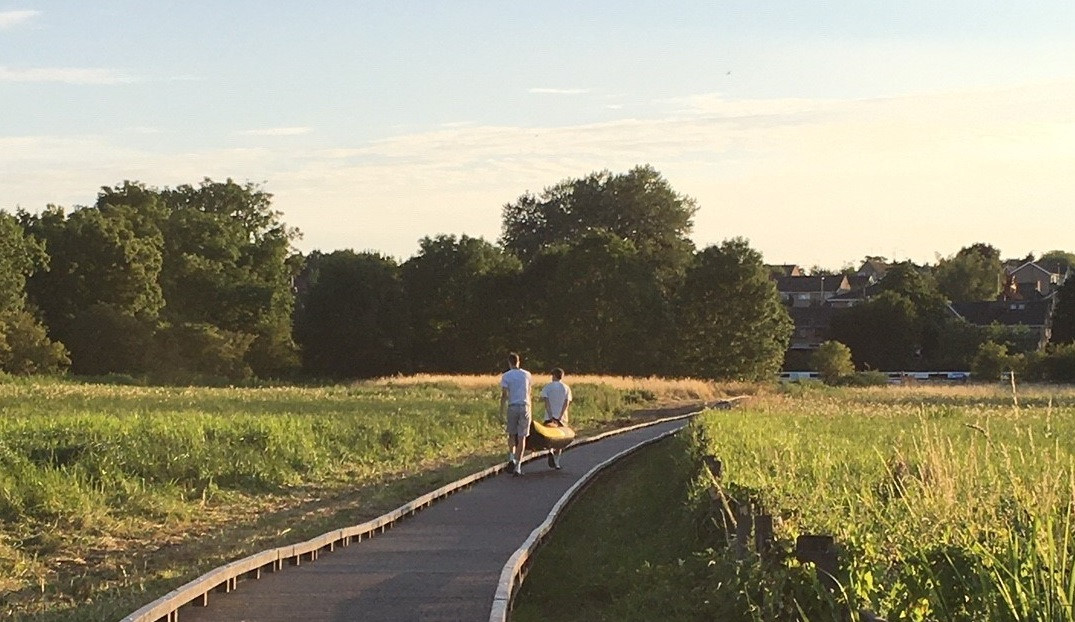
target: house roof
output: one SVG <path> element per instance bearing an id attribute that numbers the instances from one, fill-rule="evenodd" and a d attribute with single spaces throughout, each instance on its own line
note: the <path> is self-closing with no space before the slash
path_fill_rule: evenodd
<path id="1" fill-rule="evenodd" d="M 1053 274 L 1034 261 L 1026 262 L 1016 268 L 1009 270 L 1009 274 L 1014 274 L 1025 269 L 1035 270 L 1046 275 L 1050 276 Z"/>
<path id="2" fill-rule="evenodd" d="M 836 295 L 829 298 L 829 301 L 852 300 L 863 300 L 881 293 L 881 284 L 878 282 L 869 282 L 867 279 L 863 285 L 862 280 L 868 277 L 848 277 L 849 283 L 851 285 L 850 290 Z"/>
<path id="3" fill-rule="evenodd" d="M 870 259 L 863 262 L 862 266 L 857 270 L 856 275 L 876 275 L 880 278 L 885 274 L 890 266 L 885 262 L 873 259 Z"/>
<path id="4" fill-rule="evenodd" d="M 828 292 L 834 292 L 847 288 L 847 278 L 843 275 L 830 275 L 826 276 L 789 276 L 776 278 L 777 290 L 784 293 L 814 293 L 823 291 Z"/>
<path id="5" fill-rule="evenodd" d="M 808 328 L 828 328 L 832 316 L 843 310 L 828 306 L 811 306 L 809 307 L 789 307 L 787 310 L 797 329 Z"/>
<path id="6" fill-rule="evenodd" d="M 767 265 L 766 267 L 773 278 L 796 276 L 801 276 L 801 270 L 799 266 L 795 264 L 779 264 L 777 265 Z"/>
<path id="7" fill-rule="evenodd" d="M 950 308 L 959 316 L 972 324 L 984 326 L 996 323 L 1009 326 L 1014 325 L 1044 326 L 1051 310 L 1052 302 L 1051 298 L 1020 301 L 979 301 L 951 303 Z"/>

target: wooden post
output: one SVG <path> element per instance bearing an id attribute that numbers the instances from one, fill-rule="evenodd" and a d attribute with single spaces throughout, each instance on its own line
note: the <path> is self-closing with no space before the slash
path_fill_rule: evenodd
<path id="1" fill-rule="evenodd" d="M 748 552 L 748 545 L 750 540 L 752 528 L 752 521 L 749 507 L 744 504 L 738 508 L 738 518 L 736 524 L 736 551 L 739 559 L 745 559 Z"/>
<path id="2" fill-rule="evenodd" d="M 714 456 L 707 455 L 703 458 L 705 463 L 715 478 L 722 478 L 722 462 Z"/>
<path id="3" fill-rule="evenodd" d="M 774 540 L 773 527 L 773 519 L 771 515 L 765 514 L 759 514 L 754 517 L 755 539 L 755 547 L 757 552 L 763 557 L 767 556 L 771 551 Z"/>
<path id="4" fill-rule="evenodd" d="M 800 535 L 796 541 L 795 557 L 801 562 L 810 562 L 815 565 L 819 581 L 830 590 L 836 590 L 838 586 L 835 575 L 838 569 L 838 559 L 833 536 L 828 535 Z"/>

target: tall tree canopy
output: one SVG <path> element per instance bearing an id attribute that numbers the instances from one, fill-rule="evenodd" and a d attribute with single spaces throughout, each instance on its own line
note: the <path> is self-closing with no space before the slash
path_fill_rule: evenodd
<path id="1" fill-rule="evenodd" d="M 283 224 L 281 213 L 271 208 L 271 195 L 254 183 L 238 184 L 230 179 L 219 183 L 206 178 L 197 186 L 183 185 L 160 192 L 167 214 L 161 226 L 165 239 L 161 282 L 166 300 L 165 319 L 173 323 L 204 323 L 232 332 L 254 336 L 246 361 L 261 376 L 286 374 L 297 362 L 297 349 L 290 334 L 294 299 L 291 290 L 292 269 L 288 261 L 292 244 L 300 232 Z"/>
<path id="2" fill-rule="evenodd" d="M 393 259 L 370 253 L 357 253 L 347 250 L 324 254 L 315 252 L 308 257 L 299 281 L 301 290 L 295 316 L 295 336 L 302 347 L 303 368 L 312 375 L 335 378 L 373 377 L 410 371 L 410 322 L 399 267 Z"/>
<path id="3" fill-rule="evenodd" d="M 503 208 L 502 245 L 527 263 L 552 246 L 573 245 L 592 232 L 602 231 L 633 244 L 641 256 L 654 267 L 661 280 L 679 273 L 689 262 L 694 248 L 689 238 L 697 205 L 693 198 L 676 193 L 662 176 L 650 166 L 637 166 L 627 173 L 615 175 L 607 171 L 593 173 L 581 179 L 568 179 L 544 190 L 539 197 L 528 193 Z"/>
<path id="4" fill-rule="evenodd" d="M 43 243 L 49 256 L 49 270 L 35 273 L 26 284 L 32 301 L 42 310 L 52 333 L 63 341 L 72 322 L 79 313 L 98 303 L 105 304 L 125 315 L 155 318 L 164 304 L 159 278 L 161 269 L 161 236 L 153 228 L 139 228 L 130 210 L 90 207 L 78 208 L 67 215 L 61 207 L 49 206 L 40 215 L 19 214 L 28 232 Z"/>
<path id="5" fill-rule="evenodd" d="M 652 268 L 631 241 L 622 239 L 606 231 L 593 231 L 573 244 L 550 248 L 527 268 L 525 279 L 528 286 L 528 324 L 534 327 L 529 336 L 532 354 L 531 358 L 550 367 L 557 366 L 583 372 L 628 375 L 650 375 L 659 372 L 668 355 L 671 334 L 666 303 Z"/>
<path id="6" fill-rule="evenodd" d="M 736 238 L 702 250 L 688 269 L 675 306 L 676 317 L 678 374 L 706 378 L 755 380 L 771 378 L 779 369 L 793 329 L 793 324 L 759 253 L 750 247 L 745 239 Z"/>
<path id="7" fill-rule="evenodd" d="M 26 297 L 26 279 L 38 269 L 46 267 L 48 260 L 43 243 L 26 234 L 17 219 L 10 214 L 0 211 L 0 313 L 23 309 Z"/>
<path id="8" fill-rule="evenodd" d="M 485 373 L 494 361 L 499 362 L 506 348 L 519 346 L 506 346 L 499 340 L 495 319 L 507 312 L 500 306 L 510 303 L 510 296 L 504 296 L 503 284 L 514 280 L 522 269 L 518 259 L 483 239 L 465 236 L 440 235 L 421 239 L 418 253 L 402 265 L 402 276 L 413 323 L 413 361 L 417 371 Z"/>
<path id="9" fill-rule="evenodd" d="M 1056 294 L 1052 319 L 1052 328 L 1051 343 L 1060 344 L 1075 342 L 1075 278 L 1069 277 L 1059 289 Z"/>
<path id="10" fill-rule="evenodd" d="M 908 296 L 889 290 L 861 304 L 842 310 L 833 316 L 829 330 L 830 339 L 843 343 L 850 348 L 857 367 L 862 369 L 885 370 L 904 370 L 917 368 L 922 338 L 921 324 L 914 304 Z"/>
<path id="11" fill-rule="evenodd" d="M 1069 270 L 1075 271 L 1075 253 L 1059 250 L 1054 250 L 1044 253 L 1038 261 L 1039 265 L 1050 271 L 1054 271 L 1063 275 Z"/>
<path id="12" fill-rule="evenodd" d="M 953 257 L 939 261 L 935 271 L 935 277 L 939 291 L 949 300 L 955 302 L 995 300 L 1000 292 L 1003 282 L 1003 266 L 998 249 L 986 244 L 975 244 L 971 246 L 963 248 Z"/>

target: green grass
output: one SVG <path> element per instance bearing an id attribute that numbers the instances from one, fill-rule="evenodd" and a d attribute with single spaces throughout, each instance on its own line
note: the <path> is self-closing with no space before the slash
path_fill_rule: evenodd
<path id="1" fill-rule="evenodd" d="M 571 620 L 629 619 L 761 621 L 843 621 L 862 608 L 891 620 L 1071 622 L 1075 617 L 1075 390 L 1052 387 L 1019 387 L 1017 408 L 1009 387 L 832 389 L 820 387 L 792 387 L 783 395 L 759 395 L 736 410 L 710 412 L 693 423 L 686 454 L 719 456 L 725 468 L 721 487 L 735 502 L 775 516 L 776 554 L 762 558 L 753 550 L 740 559 L 724 529 L 718 507 L 700 489 L 713 483 L 701 460 L 695 458 L 691 473 L 674 472 L 690 485 L 639 470 L 614 485 L 590 488 L 538 559 L 520 594 L 518 621 L 552 618 Z M 832 594 L 817 581 L 811 564 L 799 564 L 792 554 L 798 534 L 831 534 L 840 552 L 839 590 Z M 648 504 L 649 498 L 674 512 L 655 518 L 637 506 Z M 667 556 L 651 537 L 667 543 L 698 543 Z M 653 520 L 661 534 L 635 538 Z M 692 509 L 708 513 L 709 521 L 690 520 Z"/>
<path id="2" fill-rule="evenodd" d="M 684 562 L 709 546 L 699 525 L 702 517 L 689 502 L 695 465 L 685 440 L 677 436 L 631 455 L 605 473 L 571 505 L 537 554 L 515 601 L 512 622 L 663 620 L 690 619 L 696 605 L 678 587 L 692 582 L 691 569 Z"/>
<path id="3" fill-rule="evenodd" d="M 60 380 L 0 378 L 0 619 L 44 621 L 116 619 L 182 583 L 230 559 L 373 518 L 426 491 L 503 459 L 504 443 L 495 376 L 486 383 L 441 381 L 400 386 L 375 382 L 330 387 L 179 388 L 86 384 Z M 577 384 L 572 421 L 584 434 L 623 423 L 629 397 L 626 390 L 597 384 Z"/>

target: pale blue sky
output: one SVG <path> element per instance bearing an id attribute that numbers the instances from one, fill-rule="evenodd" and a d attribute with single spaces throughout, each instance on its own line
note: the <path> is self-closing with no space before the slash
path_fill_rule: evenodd
<path id="1" fill-rule="evenodd" d="M 98 187 L 132 179 L 157 187 L 197 182 L 204 177 L 263 182 L 287 223 L 303 230 L 300 250 L 371 249 L 406 260 L 422 236 L 448 232 L 497 239 L 502 205 L 562 180 L 604 169 L 619 173 L 648 162 L 700 205 L 694 237 L 699 247 L 742 235 L 771 262 L 838 267 L 868 254 L 930 262 L 975 242 L 992 243 L 1008 257 L 1075 247 L 1075 2 L 903 1 L 792 2 L 468 1 L 444 2 L 64 1 L 0 0 L 0 210 L 90 204 Z"/>

